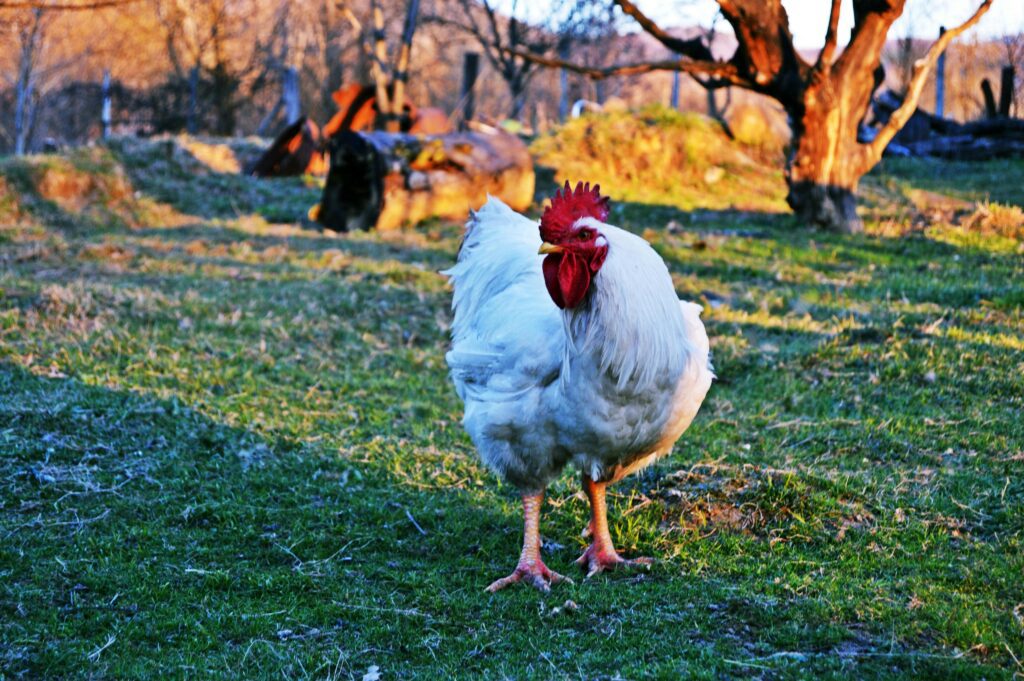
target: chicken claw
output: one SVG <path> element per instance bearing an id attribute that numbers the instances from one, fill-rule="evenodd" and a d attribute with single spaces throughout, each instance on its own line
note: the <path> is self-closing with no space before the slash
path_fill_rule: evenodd
<path id="1" fill-rule="evenodd" d="M 592 543 L 576 562 L 586 573 L 586 579 L 610 569 L 642 567 L 648 569 L 653 562 L 651 558 L 642 557 L 633 559 L 624 559 L 616 551 L 608 528 L 606 494 L 607 483 L 594 481 L 589 476 L 583 475 L 583 486 L 591 506 L 591 519 L 583 536 L 592 536 Z"/>
<path id="2" fill-rule="evenodd" d="M 609 550 L 598 548 L 596 544 L 591 544 L 576 562 L 586 573 L 586 580 L 604 571 L 622 568 L 638 568 L 649 569 L 654 562 L 652 558 L 646 557 L 640 557 L 633 559 L 626 559 L 622 557 L 613 549 Z"/>
<path id="3" fill-rule="evenodd" d="M 551 570 L 542 562 L 538 561 L 520 562 L 509 576 L 496 580 L 485 589 L 492 594 L 514 583 L 523 582 L 538 589 L 544 593 L 549 593 L 551 585 L 563 582 L 573 583 L 572 579 Z"/>

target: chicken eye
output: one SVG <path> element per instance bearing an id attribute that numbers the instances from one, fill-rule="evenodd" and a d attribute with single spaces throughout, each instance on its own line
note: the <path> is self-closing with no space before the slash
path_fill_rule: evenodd
<path id="1" fill-rule="evenodd" d="M 579 231 L 577 236 L 578 240 L 582 241 L 586 241 L 591 238 L 591 234 L 590 230 L 582 229 L 584 230 Z"/>

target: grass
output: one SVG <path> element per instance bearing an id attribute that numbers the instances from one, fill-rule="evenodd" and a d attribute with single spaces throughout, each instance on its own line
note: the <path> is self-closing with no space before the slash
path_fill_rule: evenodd
<path id="1" fill-rule="evenodd" d="M 0 164 L 9 192 L 0 243 L 0 678 L 373 678 L 482 678 L 1009 678 L 1024 673 L 1024 326 L 1020 243 L 933 221 L 904 235 L 845 238 L 804 230 L 786 215 L 620 201 L 611 220 L 646 235 L 668 262 L 681 297 L 703 302 L 720 381 L 672 456 L 616 486 L 611 512 L 615 538 L 625 553 L 659 558 L 650 573 L 613 575 L 556 587 L 548 597 L 524 588 L 489 596 L 482 588 L 513 567 L 522 529 L 516 497 L 477 462 L 444 368 L 450 295 L 437 271 L 452 261 L 460 236 L 457 225 L 432 224 L 411 232 L 331 237 L 272 220 L 316 202 L 316 186 L 211 175 L 188 178 L 125 155 L 135 201 L 159 208 L 150 221 L 104 219 L 99 207 L 62 206 L 34 195 L 23 161 Z M 964 166 L 948 186 L 924 163 L 899 162 L 868 180 L 874 230 L 905 208 L 882 203 L 889 186 L 941 191 L 983 186 L 1001 163 Z M 580 551 L 587 508 L 569 472 L 549 490 L 543 521 L 550 567 L 566 573 Z M 1024 205 L 1019 170 L 1016 183 L 1004 176 L 992 201 Z"/>

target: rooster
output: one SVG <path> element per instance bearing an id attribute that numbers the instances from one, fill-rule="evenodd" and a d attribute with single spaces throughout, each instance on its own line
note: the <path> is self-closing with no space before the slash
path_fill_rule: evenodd
<path id="1" fill-rule="evenodd" d="M 582 473 L 582 485 L 591 505 L 590 544 L 578 561 L 588 577 L 612 568 L 650 564 L 647 558 L 626 560 L 614 548 L 606 516 L 606 487 L 669 452 L 695 416 L 713 380 L 708 338 L 699 317 L 701 306 L 678 300 L 666 264 L 644 239 L 606 223 L 610 205 L 597 186 L 579 183 L 573 191 L 567 181 L 543 213 L 539 226 L 493 197 L 470 218 L 456 264 L 446 272 L 454 287 L 452 345 L 446 357 L 457 393 L 465 405 L 463 423 L 484 462 L 521 492 L 525 519 L 524 545 L 515 571 L 487 587 L 491 593 L 521 581 L 544 591 L 567 578 L 549 569 L 542 560 L 539 522 L 544 490 L 570 461 Z"/>

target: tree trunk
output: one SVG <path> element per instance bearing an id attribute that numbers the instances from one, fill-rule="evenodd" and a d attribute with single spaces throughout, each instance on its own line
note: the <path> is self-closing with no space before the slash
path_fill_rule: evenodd
<path id="1" fill-rule="evenodd" d="M 787 202 L 797 215 L 810 223 L 836 232 L 848 234 L 863 232 L 864 226 L 856 211 L 856 191 L 859 180 L 872 166 L 863 145 L 858 141 L 858 130 L 867 112 L 876 83 L 872 70 L 862 69 L 842 75 L 825 70 L 815 72 L 804 89 L 797 105 L 789 112 L 794 136 L 786 170 L 788 189 Z"/>
<path id="2" fill-rule="evenodd" d="M 215 135 L 228 136 L 234 135 L 236 123 L 236 103 L 233 97 L 239 83 L 228 71 L 225 65 L 217 64 L 212 71 L 213 101 L 215 113 Z"/>
<path id="3" fill-rule="evenodd" d="M 31 73 L 27 73 L 27 78 L 19 78 L 16 88 L 16 100 L 14 124 L 14 132 L 15 144 L 14 153 L 19 156 L 25 154 L 28 144 L 28 140 L 30 100 L 32 95 L 33 85 L 31 78 Z"/>
<path id="4" fill-rule="evenodd" d="M 788 187 L 787 202 L 800 218 L 814 225 L 841 233 L 859 233 L 863 231 L 863 223 L 856 213 L 856 189 L 861 175 L 853 160 L 858 156 L 857 149 L 849 149 L 849 137 L 842 133 L 835 120 L 841 116 L 838 110 L 808 113 L 803 120 L 825 118 L 820 125 L 802 125 L 795 132 L 792 152 L 788 160 L 786 178 Z"/>
<path id="5" fill-rule="evenodd" d="M 856 186 L 849 187 L 828 183 L 809 181 L 790 181 L 787 202 L 799 217 L 808 222 L 837 232 L 850 234 L 863 232 L 863 223 L 856 211 Z"/>
<path id="6" fill-rule="evenodd" d="M 16 95 L 14 126 L 15 155 L 22 155 L 26 152 L 30 142 L 35 110 L 32 101 L 35 95 L 36 70 L 36 60 L 43 18 L 42 9 L 34 10 L 32 23 L 20 33 L 21 45 L 18 66 L 18 79 L 15 87 Z"/>
<path id="7" fill-rule="evenodd" d="M 507 79 L 511 97 L 511 101 L 508 118 L 514 120 L 519 120 L 525 105 L 526 87 L 525 81 L 519 73 Z"/>

